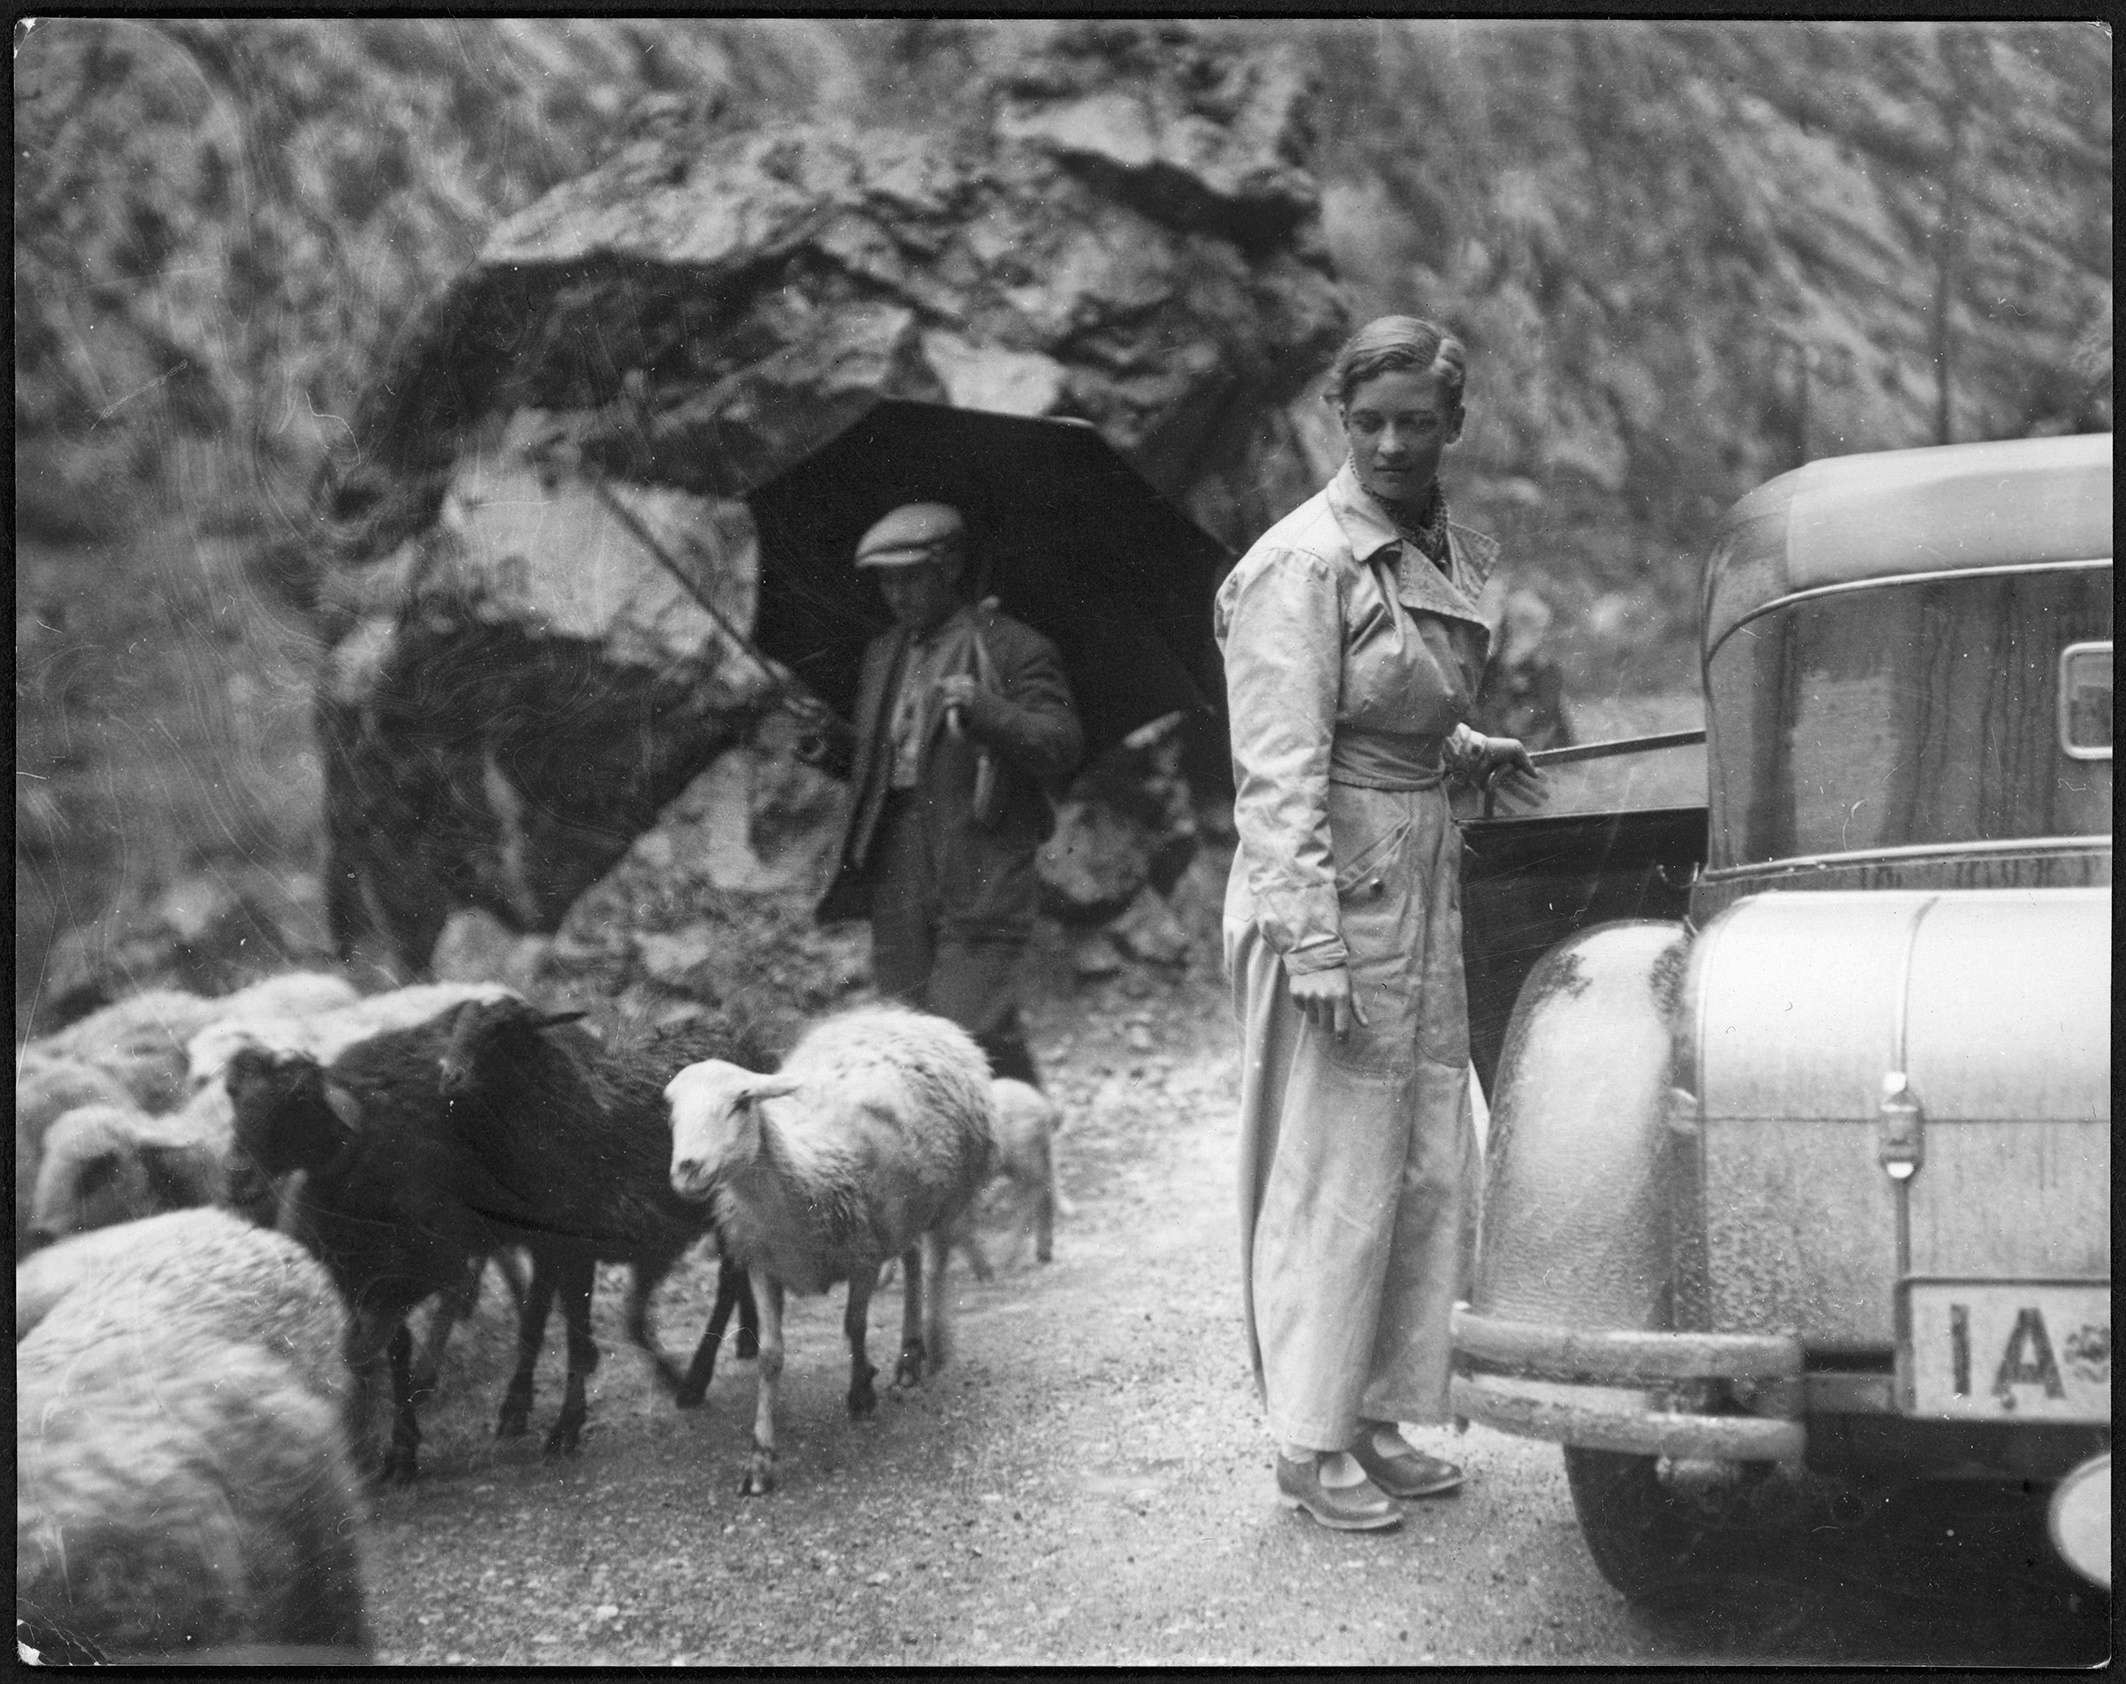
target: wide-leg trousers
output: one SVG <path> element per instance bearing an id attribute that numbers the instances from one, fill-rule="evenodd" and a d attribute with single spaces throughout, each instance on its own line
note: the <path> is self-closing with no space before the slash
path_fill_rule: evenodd
<path id="1" fill-rule="evenodd" d="M 1250 1350 L 1273 1436 L 1325 1451 L 1346 1448 L 1364 1420 L 1423 1423 L 1447 1420 L 1451 1305 L 1466 1293 L 1474 1246 L 1479 1159 L 1470 1104 L 1466 996 L 1460 948 L 1459 839 L 1443 789 L 1396 791 L 1330 785 L 1341 928 L 1357 997 L 1369 1020 L 1341 1040 L 1312 1026 L 1290 1000 L 1284 963 L 1248 917 L 1245 853 L 1236 859 L 1224 938 L 1243 1055 L 1240 1144 L 1243 1293 Z"/>

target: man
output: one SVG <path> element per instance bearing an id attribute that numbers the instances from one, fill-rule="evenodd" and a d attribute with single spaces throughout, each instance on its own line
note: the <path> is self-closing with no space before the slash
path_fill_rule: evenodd
<path id="1" fill-rule="evenodd" d="M 1058 652 L 1046 638 L 988 605 L 969 606 L 960 593 L 968 562 L 965 522 L 958 511 L 942 503 L 898 507 L 868 530 L 858 543 L 854 565 L 876 579 L 896 624 L 867 647 L 860 679 L 850 766 L 851 798 L 837 876 L 817 910 L 821 922 L 869 915 L 872 927 L 874 979 L 883 992 L 959 1023 L 982 1045 L 998 1075 L 1038 1082 L 1018 1012 L 1018 970 L 1034 921 L 1038 887 L 1033 858 L 1055 823 L 1047 789 L 1068 777 L 1082 750 L 1082 734 Z"/>

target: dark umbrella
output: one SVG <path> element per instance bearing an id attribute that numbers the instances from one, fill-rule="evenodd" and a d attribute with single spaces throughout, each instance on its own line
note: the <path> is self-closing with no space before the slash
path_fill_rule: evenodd
<path id="1" fill-rule="evenodd" d="M 900 400 L 883 400 L 805 460 L 747 494 L 762 548 L 755 641 L 845 717 L 853 711 L 860 659 L 866 642 L 891 621 L 877 592 L 851 565 L 857 540 L 870 525 L 900 503 L 935 500 L 953 504 L 966 516 L 978 569 L 977 590 L 1056 642 L 1072 681 L 1090 758 L 1146 722 L 1179 711 L 1218 711 L 1223 686 L 1211 629 L 1211 598 L 1231 554 L 1138 474 L 1087 422 L 1022 417 Z"/>

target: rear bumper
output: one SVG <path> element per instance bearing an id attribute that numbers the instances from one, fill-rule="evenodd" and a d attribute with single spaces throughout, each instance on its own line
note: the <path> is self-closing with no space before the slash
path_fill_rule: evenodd
<path id="1" fill-rule="evenodd" d="M 1799 1340 L 1788 1336 L 1652 1331 L 1594 1332 L 1480 1316 L 1464 1305 L 1453 1312 L 1455 1367 L 1450 1396 L 1455 1413 L 1504 1431 L 1582 1447 L 1679 1458 L 1799 1462 L 1807 1456 L 1806 1428 L 1799 1417 L 1804 1359 Z M 1746 1396 L 1752 1413 L 1717 1412 Z"/>

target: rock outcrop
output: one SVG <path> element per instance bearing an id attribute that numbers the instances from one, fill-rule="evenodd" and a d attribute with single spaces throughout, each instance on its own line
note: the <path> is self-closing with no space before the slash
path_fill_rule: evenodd
<path id="1" fill-rule="evenodd" d="M 647 137 L 498 227 L 475 265 L 411 321 L 354 419 L 362 459 L 320 498 L 333 563 L 325 596 L 336 641 L 317 709 L 328 774 L 328 907 L 341 946 L 376 929 L 408 970 L 421 968 L 453 907 L 479 906 L 515 930 L 550 932 L 670 802 L 774 706 L 774 680 L 733 641 L 750 626 L 759 564 L 744 493 L 810 454 L 883 397 L 1087 419 L 1147 477 L 1228 542 L 1241 542 L 1312 489 L 1301 427 L 1287 411 L 1347 325 L 1319 232 L 1303 71 L 1289 49 L 1206 45 L 1180 24 L 1058 25 L 1026 56 L 969 91 L 957 121 L 916 133 L 787 125 L 726 134 L 679 126 Z"/>

